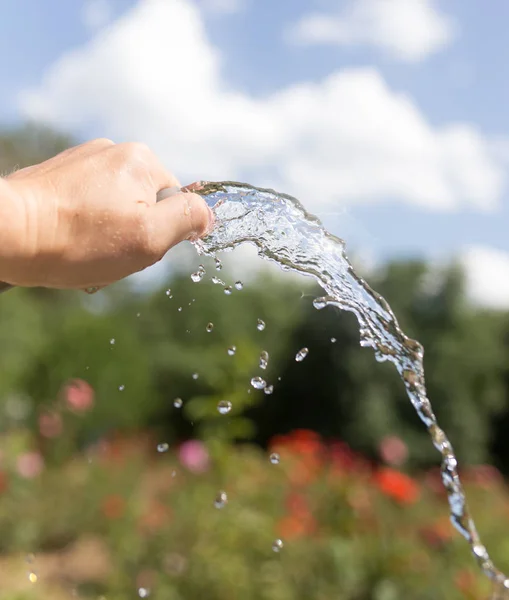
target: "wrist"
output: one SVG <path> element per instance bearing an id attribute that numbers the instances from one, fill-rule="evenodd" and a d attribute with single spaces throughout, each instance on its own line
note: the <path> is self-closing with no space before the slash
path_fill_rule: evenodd
<path id="1" fill-rule="evenodd" d="M 15 285 L 22 284 L 23 276 L 29 258 L 26 246 L 26 215 L 25 204 L 22 197 L 14 185 L 7 179 L 0 177 L 0 280 Z"/>

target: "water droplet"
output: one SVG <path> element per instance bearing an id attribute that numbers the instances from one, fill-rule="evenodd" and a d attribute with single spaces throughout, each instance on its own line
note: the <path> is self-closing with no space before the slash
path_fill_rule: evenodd
<path id="1" fill-rule="evenodd" d="M 124 391 L 125 387 L 125 385 L 123 384 L 121 385 L 120 385 L 118 389 L 120 390 L 118 391 Z"/>
<path id="2" fill-rule="evenodd" d="M 28 578 L 31 583 L 35 583 L 38 581 L 38 577 L 36 573 L 32 571 L 31 570 L 28 574 Z"/>
<path id="3" fill-rule="evenodd" d="M 269 386 L 265 387 L 264 392 L 266 395 L 270 395 L 272 394 L 274 390 L 274 386 L 272 385 L 267 385 Z"/>
<path id="4" fill-rule="evenodd" d="M 281 551 L 284 545 L 282 540 L 280 539 L 275 539 L 272 545 L 272 550 L 277 553 Z"/>
<path id="5" fill-rule="evenodd" d="M 161 443 L 157 445 L 157 451 L 160 453 L 164 453 L 168 451 L 169 449 L 169 444 L 167 443 Z"/>
<path id="6" fill-rule="evenodd" d="M 218 277 L 217 276 L 213 276 L 211 279 L 211 280 L 213 284 L 225 286 L 226 285 L 225 282 Z"/>
<path id="7" fill-rule="evenodd" d="M 280 462 L 280 456 L 278 453 L 274 452 L 272 453 L 271 453 L 269 458 L 271 463 L 275 465 L 279 464 Z"/>
<path id="8" fill-rule="evenodd" d="M 138 319 L 141 315 L 141 314 L 139 311 L 136 315 L 137 318 L 138 316 Z"/>
<path id="9" fill-rule="evenodd" d="M 263 331 L 265 329 L 266 325 L 264 321 L 260 319 L 258 319 L 257 322 L 257 328 L 259 331 Z"/>
<path id="10" fill-rule="evenodd" d="M 335 337 L 333 337 L 330 339 L 331 343 L 336 343 L 336 341 L 337 341 Z"/>
<path id="11" fill-rule="evenodd" d="M 260 355 L 259 364 L 260 368 L 265 370 L 267 367 L 269 359 L 269 355 L 267 351 L 262 351 Z"/>
<path id="12" fill-rule="evenodd" d="M 309 352 L 309 349 L 305 347 L 304 347 L 296 354 L 295 359 L 298 362 L 302 362 L 307 356 Z"/>
<path id="13" fill-rule="evenodd" d="M 175 478 L 177 473 L 176 470 L 172 470 L 171 475 L 172 478 Z"/>
<path id="14" fill-rule="evenodd" d="M 115 338 L 111 338 L 110 341 L 110 345 L 114 345 L 116 341 Z"/>
<path id="15" fill-rule="evenodd" d="M 171 289 L 167 289 L 165 293 L 167 297 L 171 298 L 173 297 L 171 293 Z"/>
<path id="16" fill-rule="evenodd" d="M 320 298 L 315 298 L 313 301 L 313 305 L 315 309 L 320 310 L 326 307 L 327 305 L 327 298 L 323 297 L 318 297 Z"/>
<path id="17" fill-rule="evenodd" d="M 218 402 L 217 409 L 219 413 L 223 415 L 227 414 L 231 411 L 232 407 L 232 403 L 226 400 L 222 400 Z"/>
<path id="18" fill-rule="evenodd" d="M 178 310 L 178 312 L 182 312 L 183 308 L 181 307 L 179 307 Z"/>
<path id="19" fill-rule="evenodd" d="M 223 267 L 221 262 L 220 260 L 216 258 L 215 261 L 215 266 L 217 271 L 223 270 L 222 269 Z"/>
<path id="20" fill-rule="evenodd" d="M 232 287 L 230 286 L 226 286 L 224 289 L 224 293 L 227 295 L 231 295 L 232 293 Z"/>
<path id="21" fill-rule="evenodd" d="M 206 273 L 205 268 L 201 265 L 200 265 L 197 270 L 197 271 L 191 274 L 191 278 L 193 282 L 197 283 L 201 281 Z"/>
<path id="22" fill-rule="evenodd" d="M 210 322 L 209 322 L 206 327 L 206 331 L 210 333 L 211 332 L 212 332 L 214 328 L 214 324 Z"/>
<path id="23" fill-rule="evenodd" d="M 266 386 L 266 382 L 262 378 L 257 376 L 258 377 L 253 377 L 251 380 L 251 385 L 256 389 L 260 390 L 265 388 Z"/>
<path id="24" fill-rule="evenodd" d="M 237 290 L 242 290 L 243 288 L 243 283 L 241 281 L 237 281 L 234 285 Z"/>
<path id="25" fill-rule="evenodd" d="M 197 380 L 199 378 L 199 374 L 196 372 L 192 374 L 192 378 L 195 380 Z"/>
<path id="26" fill-rule="evenodd" d="M 183 404 L 183 402 L 181 398 L 177 397 L 176 399 L 175 397 L 173 404 L 175 408 L 181 408 Z"/>
<path id="27" fill-rule="evenodd" d="M 229 356 L 231 356 L 235 355 L 236 351 L 236 346 L 232 346 L 228 348 L 227 352 Z"/>
<path id="28" fill-rule="evenodd" d="M 225 507 L 228 502 L 228 498 L 226 492 L 222 491 L 220 491 L 216 496 L 215 500 L 214 501 L 214 505 L 217 509 L 221 509 Z"/>
<path id="29" fill-rule="evenodd" d="M 140 598 L 148 598 L 150 595 L 150 591 L 148 588 L 140 587 L 138 590 L 138 594 Z"/>

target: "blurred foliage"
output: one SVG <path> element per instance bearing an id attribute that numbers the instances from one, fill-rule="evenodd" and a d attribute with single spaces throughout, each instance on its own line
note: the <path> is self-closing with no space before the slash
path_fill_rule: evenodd
<path id="1" fill-rule="evenodd" d="M 404 600 L 486 599 L 491 586 L 476 568 L 463 540 L 455 533 L 446 516 L 446 503 L 436 471 L 413 478 L 391 468 L 376 469 L 343 444 L 324 444 L 313 432 L 299 431 L 273 441 L 273 451 L 279 452 L 280 464 L 273 464 L 255 447 L 227 448 L 198 472 L 192 470 L 193 456 L 170 452 L 155 456 L 150 438 L 106 439 L 60 469 L 49 468 L 28 479 L 8 467 L 3 471 L 0 498 L 0 571 L 3 577 L 0 598 L 100 598 L 123 600 L 143 595 L 179 600 L 185 598 L 299 600 L 340 598 L 344 600 Z M 493 556 L 501 567 L 509 568 L 507 536 L 500 526 L 509 513 L 509 495 L 495 470 L 474 467 L 465 473 L 470 501 Z M 9 437 L 3 440 L 8 464 L 13 461 L 17 443 Z M 215 505 L 220 489 L 228 494 L 221 504 Z M 205 445 L 192 451 L 207 452 Z M 490 511 L 482 510 L 489 501 Z"/>

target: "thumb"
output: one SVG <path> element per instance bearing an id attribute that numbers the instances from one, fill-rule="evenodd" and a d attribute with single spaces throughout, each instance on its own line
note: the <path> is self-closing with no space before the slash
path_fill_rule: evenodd
<path id="1" fill-rule="evenodd" d="M 207 233 L 212 228 L 214 219 L 212 212 L 202 197 L 197 194 L 186 192 L 180 192 L 163 199 L 149 208 L 149 220 L 153 245 L 160 250 L 161 254 L 183 240 L 201 237 Z"/>

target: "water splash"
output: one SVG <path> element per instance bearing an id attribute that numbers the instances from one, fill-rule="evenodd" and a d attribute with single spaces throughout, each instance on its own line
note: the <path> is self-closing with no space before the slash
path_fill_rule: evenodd
<path id="1" fill-rule="evenodd" d="M 269 355 L 267 351 L 262 351 L 259 358 L 259 366 L 261 369 L 266 370 L 268 365 L 269 357 Z"/>
<path id="2" fill-rule="evenodd" d="M 266 383 L 265 380 L 258 376 L 251 378 L 251 386 L 258 390 L 264 389 L 266 387 Z"/>
<path id="3" fill-rule="evenodd" d="M 298 200 L 288 195 L 235 182 L 198 182 L 183 189 L 200 194 L 212 208 L 216 219 L 215 227 L 209 235 L 195 242 L 199 254 L 214 256 L 221 251 L 230 251 L 244 243 L 253 244 L 257 249 L 260 257 L 277 263 L 281 268 L 313 277 L 327 294 L 313 303 L 318 310 L 331 305 L 354 313 L 359 323 L 361 345 L 372 348 L 378 361 L 389 361 L 394 364 L 405 386 L 407 394 L 418 415 L 428 430 L 434 445 L 442 457 L 441 471 L 443 484 L 447 492 L 452 523 L 468 542 L 475 558 L 485 574 L 503 589 L 509 589 L 509 580 L 494 564 L 481 541 L 470 513 L 457 469 L 457 461 L 451 443 L 439 425 L 426 394 L 423 364 L 423 348 L 419 343 L 407 337 L 402 331 L 388 303 L 355 273 L 345 253 L 345 242 L 326 231 L 317 218 L 307 213 Z"/>
<path id="4" fill-rule="evenodd" d="M 305 347 L 300 350 L 297 353 L 295 357 L 295 361 L 298 362 L 302 362 L 307 356 L 309 352 L 309 349 Z"/>
<path id="5" fill-rule="evenodd" d="M 226 400 L 222 400 L 218 402 L 217 407 L 218 412 L 223 415 L 229 414 L 232 408 L 232 404 L 231 401 Z"/>

